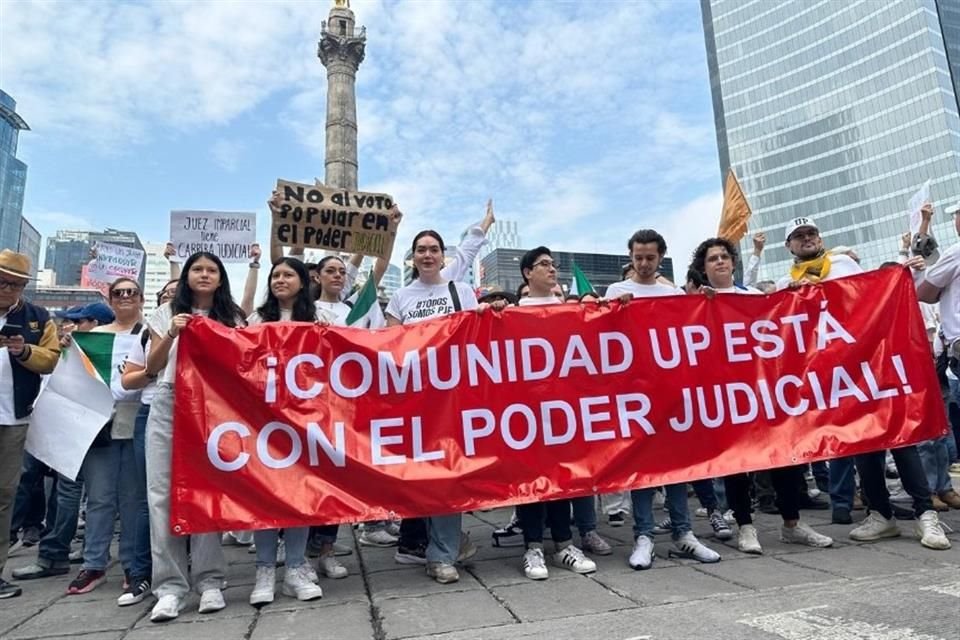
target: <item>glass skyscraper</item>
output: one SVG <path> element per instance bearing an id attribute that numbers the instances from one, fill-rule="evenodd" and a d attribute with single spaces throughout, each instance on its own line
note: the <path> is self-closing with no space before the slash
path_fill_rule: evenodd
<path id="1" fill-rule="evenodd" d="M 732 166 L 752 207 L 751 232 L 764 231 L 769 239 L 760 277 L 775 279 L 787 273 L 791 258 L 783 244 L 786 221 L 802 215 L 815 218 L 827 247 L 848 246 L 857 250 L 866 269 L 897 257 L 900 235 L 908 229 L 907 202 L 926 180 L 931 179 L 931 198 L 937 208 L 933 232 L 943 247 L 958 241 L 944 207 L 960 202 L 960 119 L 957 96 L 960 91 L 960 0 L 793 0 L 787 3 L 764 0 L 701 0 L 701 4 L 722 176 Z M 740 248 L 746 254 L 750 241 L 747 237 Z"/>
<path id="2" fill-rule="evenodd" d="M 20 245 L 22 212 L 27 165 L 16 157 L 19 132 L 23 130 L 30 130 L 27 124 L 16 112 L 16 101 L 0 89 L 0 249 L 18 249 Z"/>

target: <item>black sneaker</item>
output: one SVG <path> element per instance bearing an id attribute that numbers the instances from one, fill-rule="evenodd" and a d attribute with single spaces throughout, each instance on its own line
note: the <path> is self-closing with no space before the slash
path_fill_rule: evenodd
<path id="1" fill-rule="evenodd" d="M 119 607 L 128 606 L 140 603 L 146 596 L 150 594 L 151 586 L 150 578 L 143 578 L 135 578 L 131 579 L 130 585 L 122 595 L 118 598 L 117 603 Z"/>
<path id="2" fill-rule="evenodd" d="M 523 546 L 523 533 L 515 513 L 509 523 L 502 527 L 495 529 L 492 535 L 492 544 L 496 547 Z"/>
<path id="3" fill-rule="evenodd" d="M 624 525 L 625 521 L 623 514 L 618 512 L 613 514 L 608 515 L 608 522 L 611 527 L 620 527 Z"/>
<path id="4" fill-rule="evenodd" d="M 8 582 L 1 578 L 0 579 L 0 599 L 4 599 L 17 597 L 22 594 L 22 590 L 18 585 Z"/>
<path id="5" fill-rule="evenodd" d="M 35 527 L 27 527 L 22 534 L 22 542 L 24 547 L 33 547 L 40 543 L 41 535 L 40 528 Z"/>
<path id="6" fill-rule="evenodd" d="M 93 570 L 83 569 L 70 584 L 67 591 L 67 595 L 76 595 L 90 592 L 106 580 L 105 572 L 100 570 Z"/>
<path id="7" fill-rule="evenodd" d="M 420 545 L 413 547 L 409 547 L 399 544 L 395 553 L 395 562 L 399 564 L 409 564 L 426 565 L 426 545 Z"/>
<path id="8" fill-rule="evenodd" d="M 832 524 L 842 524 L 847 525 L 852 524 L 852 518 L 850 510 L 843 508 L 834 508 L 832 514 Z"/>

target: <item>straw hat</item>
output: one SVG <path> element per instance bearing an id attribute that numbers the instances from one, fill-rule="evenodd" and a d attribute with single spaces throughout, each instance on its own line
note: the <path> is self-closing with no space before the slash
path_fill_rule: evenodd
<path id="1" fill-rule="evenodd" d="M 11 276 L 22 279 L 29 280 L 35 279 L 30 276 L 30 260 L 26 255 L 18 253 L 9 249 L 5 249 L 0 252 L 0 274 Z"/>

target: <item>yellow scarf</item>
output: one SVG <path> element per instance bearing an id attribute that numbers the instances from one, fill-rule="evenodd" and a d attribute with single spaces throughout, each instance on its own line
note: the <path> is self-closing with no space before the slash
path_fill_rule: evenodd
<path id="1" fill-rule="evenodd" d="M 810 260 L 798 262 L 791 266 L 790 272 L 791 278 L 795 281 L 806 279 L 814 283 L 819 282 L 826 278 L 830 270 L 831 262 L 829 254 L 825 250 L 822 254 Z"/>

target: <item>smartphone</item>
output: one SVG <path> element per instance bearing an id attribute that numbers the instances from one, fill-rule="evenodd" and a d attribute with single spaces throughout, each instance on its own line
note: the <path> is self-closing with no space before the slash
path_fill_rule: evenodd
<path id="1" fill-rule="evenodd" d="M 0 335 L 5 336 L 3 337 L 11 338 L 22 334 L 22 327 L 19 325 L 7 323 L 0 329 Z"/>

